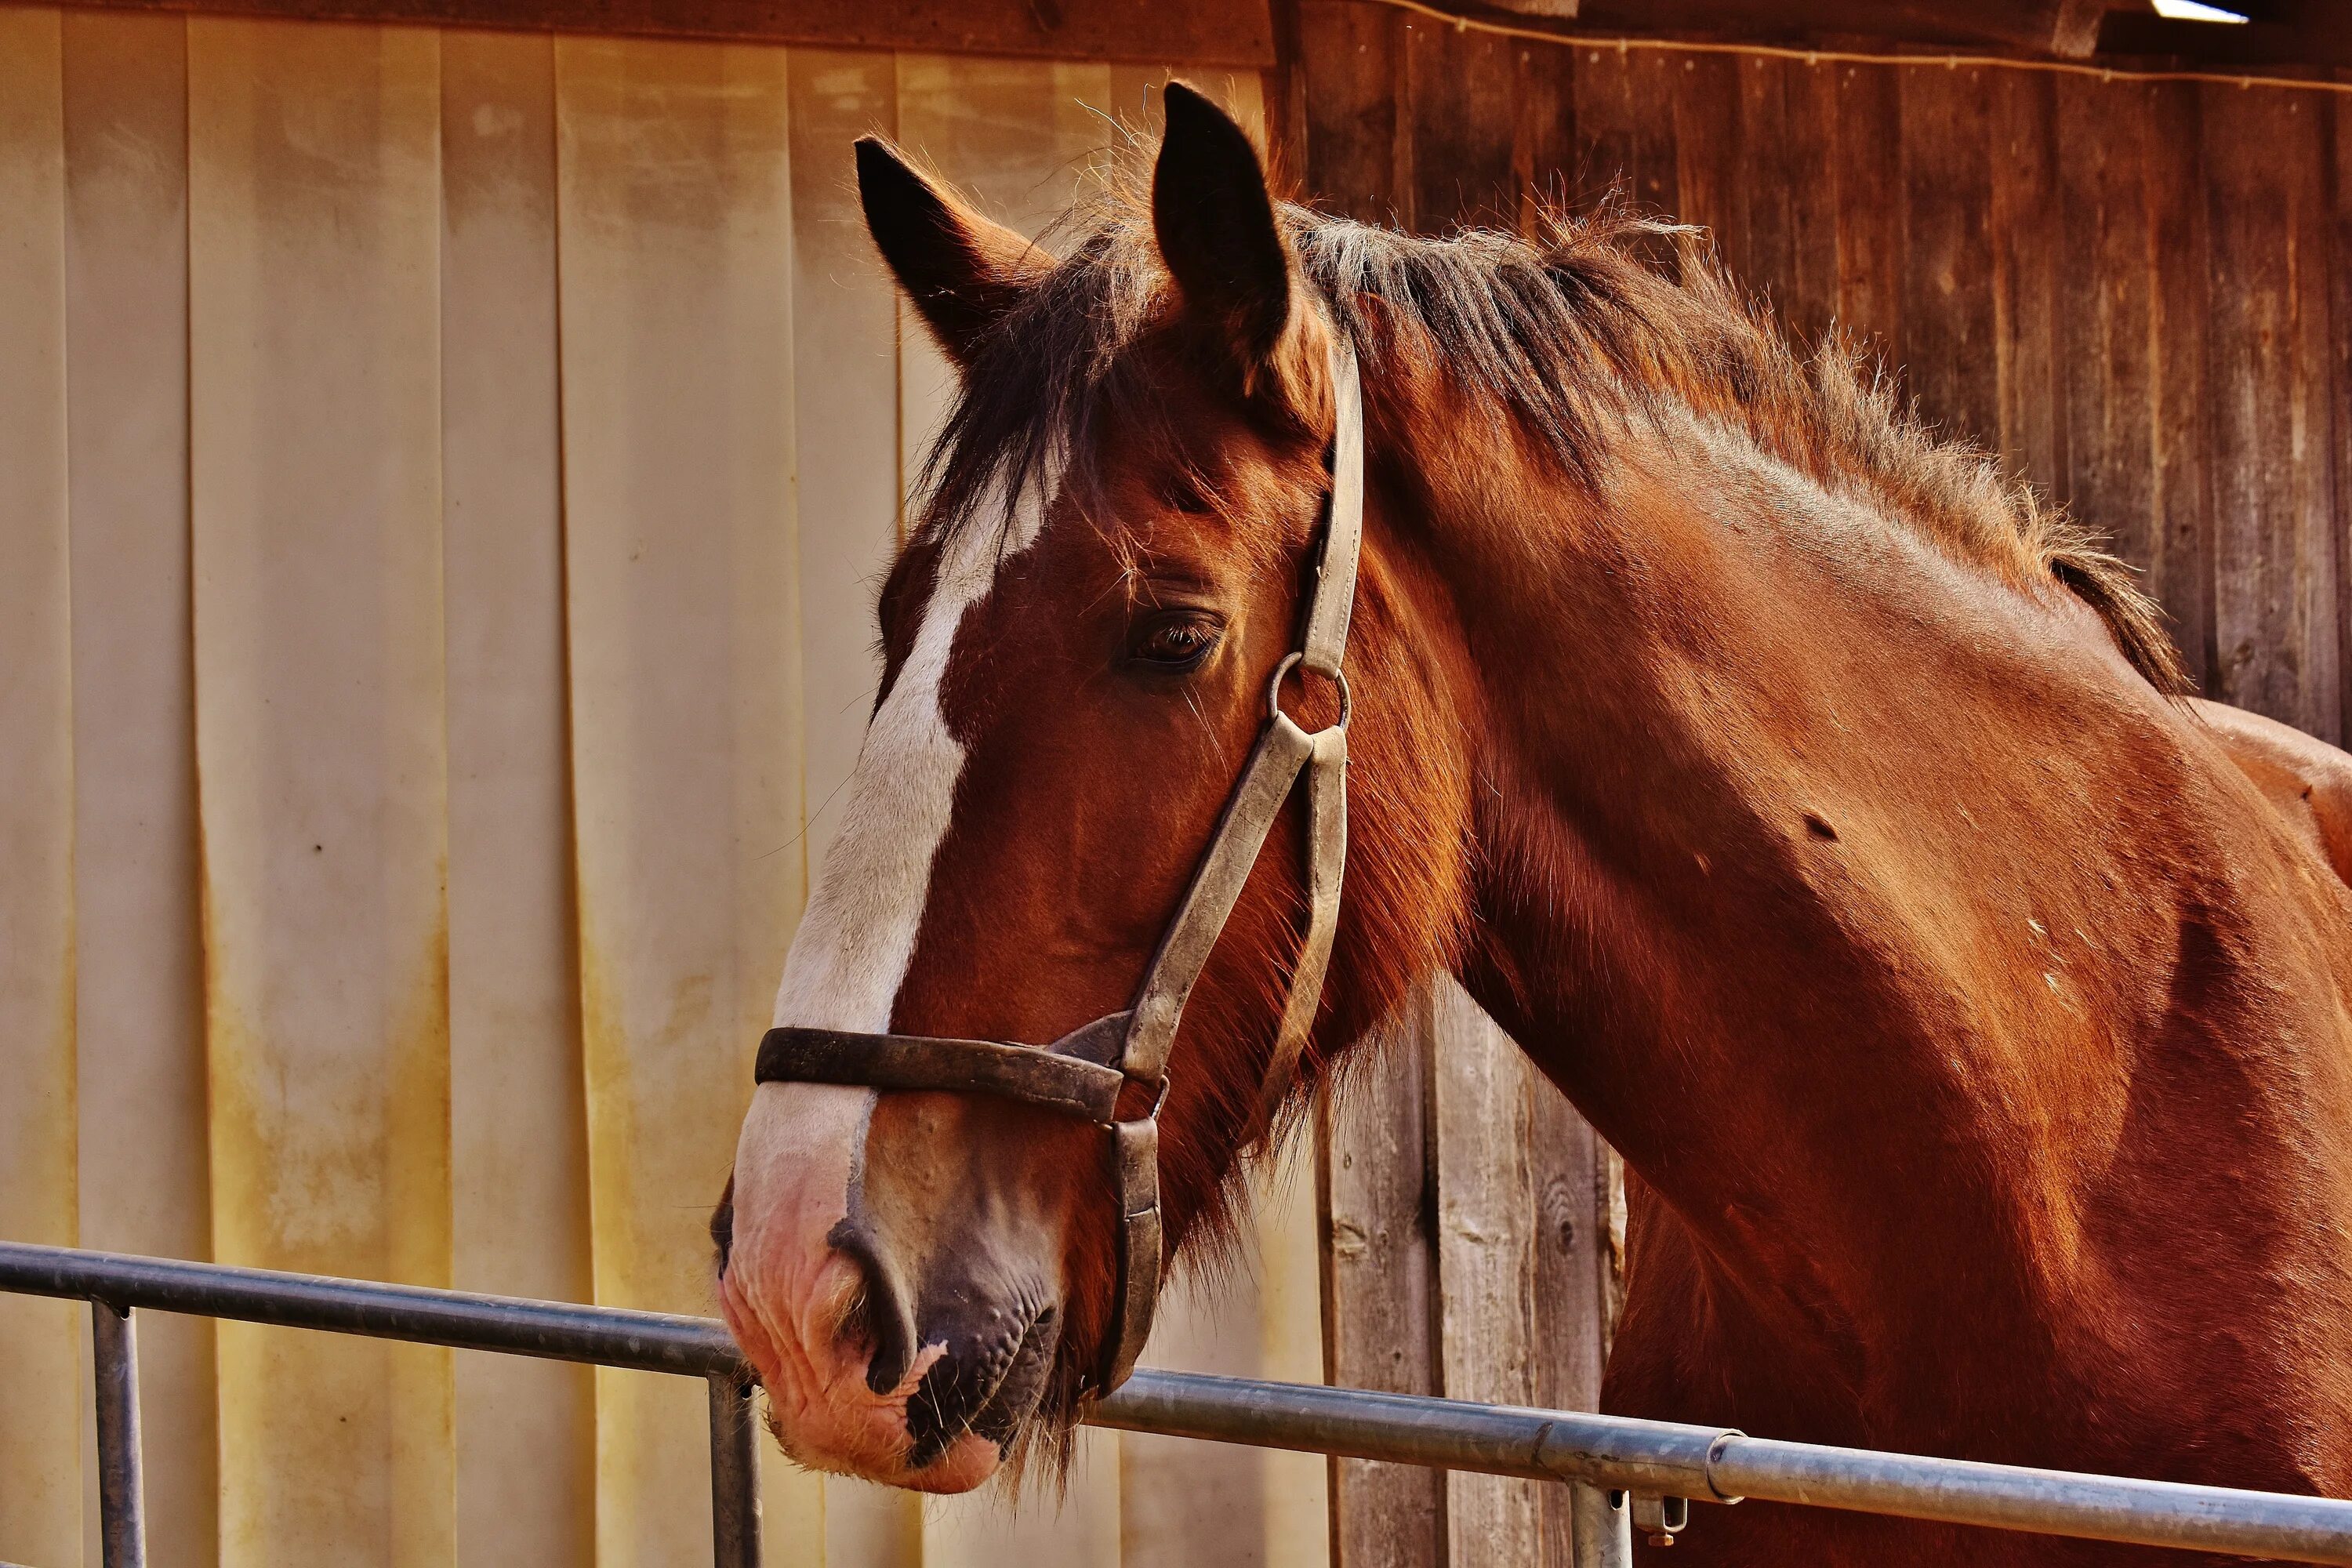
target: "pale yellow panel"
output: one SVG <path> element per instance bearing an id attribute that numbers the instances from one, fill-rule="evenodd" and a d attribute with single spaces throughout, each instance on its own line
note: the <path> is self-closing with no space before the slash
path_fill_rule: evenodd
<path id="1" fill-rule="evenodd" d="M 804 768 L 807 821 L 797 860 L 812 886 L 840 823 L 843 794 L 864 733 L 879 675 L 873 604 L 898 536 L 898 339 L 894 286 L 866 235 L 857 196 L 853 146 L 857 136 L 896 130 L 896 66 L 888 53 L 793 50 L 790 60 L 794 386 L 800 531 L 799 588 L 804 699 Z M 823 1481 L 825 1558 L 832 1568 L 908 1568 L 920 1560 L 919 1498 L 837 1477 Z M 771 1469 L 786 1462 L 770 1447 L 764 1460 Z"/>
<path id="2" fill-rule="evenodd" d="M 446 819 L 440 526 L 438 46 L 429 31 L 198 18 L 189 24 L 191 460 L 197 741 L 205 874 L 215 1248 L 224 1261 L 435 1284 L 449 1276 Z M 446 1563 L 451 1554 L 450 1386 L 446 1352 L 225 1324 L 219 1331 L 222 1557 L 237 1564 Z"/>
<path id="3" fill-rule="evenodd" d="M 182 17 L 68 12 L 63 27 L 68 206 L 68 445 L 73 572 L 79 1088 L 81 1131 L 80 1226 L 84 1245 L 137 1253 L 205 1258 L 211 1248 L 190 612 L 187 423 L 185 22 Z M 148 1542 L 157 1562 L 207 1563 L 216 1552 L 213 1325 L 205 1319 L 149 1313 L 139 1325 Z M 94 1510 L 87 1520 L 88 1555 L 97 1559 Z"/>
<path id="4" fill-rule="evenodd" d="M 553 61 L 550 37 L 452 30 L 442 35 L 442 442 L 449 795 L 450 1051 L 453 1279 L 459 1289 L 576 1301 L 591 1294 L 585 1137 L 573 922 L 565 676 L 556 272 Z M 593 1379 L 589 1368 L 513 1357 L 461 1354 L 455 1364 L 457 1558 L 461 1563 L 556 1567 L 590 1561 L 593 1539 Z"/>
<path id="5" fill-rule="evenodd" d="M 1107 114 L 1112 93 L 1109 68 L 1101 65 L 903 55 L 898 59 L 898 129 L 900 141 L 991 216 L 1034 237 L 1066 216 L 1086 189 L 1094 162 L 1116 136 Z M 999 1496 L 947 1500 L 927 1506 L 924 1527 L 925 1568 L 982 1568 L 999 1563 L 1031 1568 L 1118 1562 L 1120 1505 L 1118 1437 L 1089 1429 L 1079 1436 L 1079 1460 L 1061 1498 L 1034 1486 L 1015 1504 Z M 908 315 L 901 331 L 901 470 L 911 491 L 924 449 L 945 415 L 953 384 L 951 373 L 916 319 Z"/>
<path id="6" fill-rule="evenodd" d="M 951 56 L 906 54 L 898 57 L 899 141 L 988 216 L 1034 237 L 1045 234 L 1048 251 L 1080 197 L 1093 187 L 1090 176 L 1105 151 L 1121 139 L 1108 113 L 1114 96 L 1110 68 L 1098 64 L 970 58 Z M 943 421 L 953 393 L 953 374 L 916 316 L 902 303 L 901 436 L 902 467 L 910 494 L 931 441 Z"/>
<path id="7" fill-rule="evenodd" d="M 854 764 L 878 681 L 874 602 L 898 538 L 897 336 L 894 285 L 866 232 L 856 189 L 852 144 L 863 133 L 894 132 L 897 119 L 894 62 L 890 54 L 796 49 L 791 59 L 794 376 L 799 454 L 800 566 L 809 824 L 803 847 L 811 882 L 838 826 L 842 788 Z"/>
<path id="8" fill-rule="evenodd" d="M 727 1175 L 756 1049 L 803 894 L 800 653 L 795 565 L 787 62 L 781 49 L 564 37 L 556 43 L 570 657 L 579 912 L 596 1298 L 614 1304 L 708 1313 L 714 1306 L 707 1218 Z M 605 1563 L 690 1563 L 709 1552 L 706 1389 L 691 1381 L 606 1371 L 598 1379 L 598 1545 Z M 814 1479 L 784 1479 L 768 1496 L 771 1540 L 814 1539 L 821 1506 Z"/>
<path id="9" fill-rule="evenodd" d="M 66 301 L 59 15 L 54 10 L 0 10 L 0 1236 L 70 1246 L 76 1241 L 72 685 L 66 420 Z M 87 1333 L 87 1314 L 74 1304 L 0 1298 L 0 1558 L 49 1564 L 80 1561 L 82 1501 L 79 1469 L 80 1338 Z"/>
<path id="10" fill-rule="evenodd" d="M 1171 78 L 1181 80 L 1211 96 L 1233 114 L 1262 149 L 1265 146 L 1262 77 L 1255 71 L 1236 72 L 1221 67 L 1157 67 L 1116 64 L 1110 68 L 1112 89 L 1111 110 L 1121 130 L 1145 139 L 1158 137 L 1164 126 L 1164 106 L 1160 90 Z"/>
<path id="11" fill-rule="evenodd" d="M 1320 1232 L 1317 1213 L 1315 1173 L 1318 1156 L 1312 1130 L 1301 1130 L 1273 1166 L 1252 1173 L 1258 1258 L 1258 1307 L 1262 1377 L 1290 1382 L 1324 1382 L 1321 1304 Z M 1322 1455 L 1257 1449 L 1266 1501 L 1264 1523 L 1267 1563 L 1313 1568 L 1329 1560 L 1328 1465 Z"/>

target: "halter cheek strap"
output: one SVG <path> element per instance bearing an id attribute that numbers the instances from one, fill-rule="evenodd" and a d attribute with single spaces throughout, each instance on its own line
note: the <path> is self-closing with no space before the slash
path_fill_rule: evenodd
<path id="1" fill-rule="evenodd" d="M 1329 367 L 1336 405 L 1331 486 L 1299 645 L 1272 672 L 1266 721 L 1129 1008 L 1103 1016 L 1049 1045 L 790 1027 L 769 1030 L 759 1047 L 755 1080 L 994 1095 L 1106 1127 L 1119 1213 L 1114 1328 L 1087 1391 L 1097 1396 L 1117 1388 L 1131 1372 L 1150 1330 L 1164 1264 L 1158 1174 L 1158 1114 L 1167 1091 L 1167 1063 L 1185 1005 L 1301 772 L 1307 775 L 1308 828 L 1305 849 L 1309 918 L 1250 1135 L 1265 1131 L 1293 1080 L 1316 1016 L 1332 950 L 1347 850 L 1346 771 L 1351 699 L 1342 668 L 1362 542 L 1363 446 L 1360 392 L 1354 353 L 1335 331 Z M 1280 708 L 1281 689 L 1289 674 L 1303 668 L 1337 683 L 1341 713 L 1330 727 L 1308 732 Z M 1116 1102 L 1129 1081 L 1150 1090 L 1151 1110 L 1140 1117 L 1118 1120 Z"/>

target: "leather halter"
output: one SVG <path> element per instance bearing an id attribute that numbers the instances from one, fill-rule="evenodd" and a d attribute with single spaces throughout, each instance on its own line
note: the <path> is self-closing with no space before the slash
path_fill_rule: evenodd
<path id="1" fill-rule="evenodd" d="M 1346 739 L 1350 700 L 1341 666 L 1354 597 L 1362 532 L 1363 447 L 1360 394 L 1353 350 L 1334 331 L 1330 364 L 1336 407 L 1329 489 L 1317 570 L 1297 647 L 1276 665 L 1268 688 L 1268 717 L 1129 1008 L 1102 1016 L 1047 1046 L 790 1026 L 769 1030 L 758 1052 L 755 1080 L 994 1095 L 1104 1126 L 1110 1133 L 1119 1212 L 1115 1331 L 1086 1392 L 1100 1397 L 1127 1380 L 1150 1332 L 1164 1264 L 1159 1190 L 1157 1117 L 1168 1089 L 1168 1058 L 1186 1002 L 1299 774 L 1307 773 L 1310 825 L 1306 848 L 1308 921 L 1252 1132 L 1268 1126 L 1292 1079 L 1316 1015 L 1330 955 L 1346 856 Z M 1303 730 L 1279 706 L 1283 682 L 1298 668 L 1322 674 L 1338 685 L 1341 707 L 1338 721 L 1318 732 Z M 1119 1120 L 1116 1104 L 1129 1081 L 1150 1092 L 1151 1109 L 1140 1117 Z"/>

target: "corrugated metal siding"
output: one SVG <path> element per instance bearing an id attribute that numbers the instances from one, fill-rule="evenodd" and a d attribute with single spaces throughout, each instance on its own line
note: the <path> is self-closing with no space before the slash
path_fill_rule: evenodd
<path id="1" fill-rule="evenodd" d="M 1033 231 L 1070 202 L 1086 162 L 1166 73 L 1094 65 L 2 8 L 0 16 L 0 1234 L 693 1312 L 711 1309 L 703 1220 L 724 1176 L 775 977 L 871 700 L 870 587 L 897 537 L 907 476 L 943 403 L 943 367 L 903 321 L 856 221 L 849 139 L 891 131 Z M 159 1318 L 144 1331 L 154 1553 L 170 1563 L 685 1563 L 709 1552 L 703 1390 L 690 1383 Z M 887 1565 L 1302 1562 L 1323 1553 L 1321 1462 L 1090 1434 L 1065 1500 L 931 1502 L 797 1473 L 772 1453 L 763 1487 L 773 1561 Z M 57 1305 L 0 1304 L 0 1559 L 88 1562 L 82 1317 Z M 1267 1204 L 1264 1266 L 1214 1312 L 1179 1298 L 1155 1360 L 1305 1377 L 1319 1368 L 1311 1194 L 1292 1179 Z M 1251 118 L 1257 81 L 1203 71 Z"/>

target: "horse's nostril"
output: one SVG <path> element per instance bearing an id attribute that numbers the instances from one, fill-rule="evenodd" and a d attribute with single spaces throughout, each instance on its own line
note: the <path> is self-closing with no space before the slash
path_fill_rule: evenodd
<path id="1" fill-rule="evenodd" d="M 861 1338 L 871 1350 L 866 1376 L 867 1387 L 877 1395 L 887 1394 L 898 1386 L 912 1365 L 914 1328 L 905 1295 L 898 1287 L 869 1234 L 845 1218 L 827 1236 L 828 1244 L 851 1260 L 859 1270 L 861 1289 L 842 1327 L 843 1335 Z"/>

